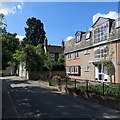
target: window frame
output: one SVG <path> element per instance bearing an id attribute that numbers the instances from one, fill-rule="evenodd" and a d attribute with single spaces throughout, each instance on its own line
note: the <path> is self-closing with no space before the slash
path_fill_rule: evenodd
<path id="1" fill-rule="evenodd" d="M 79 52 L 74 52 L 73 55 L 73 59 L 79 59 Z"/>
<path id="2" fill-rule="evenodd" d="M 107 32 L 108 26 L 108 24 L 106 23 L 104 23 L 98 27 L 94 28 L 94 43 L 96 43 L 102 41 L 107 40 L 108 36 L 108 30 Z"/>
<path id="3" fill-rule="evenodd" d="M 84 52 L 84 55 L 86 55 L 90 54 L 90 49 L 86 49 Z"/>
<path id="4" fill-rule="evenodd" d="M 76 43 L 80 42 L 81 40 L 81 34 L 77 34 L 79 35 L 76 35 Z"/>
<path id="5" fill-rule="evenodd" d="M 68 56 L 68 60 L 71 60 L 71 54 L 66 55 Z"/>
<path id="6" fill-rule="evenodd" d="M 67 73 L 70 74 L 70 69 L 71 71 L 70 67 L 67 67 Z"/>
<path id="7" fill-rule="evenodd" d="M 90 67 L 89 66 L 85 66 L 84 68 L 84 72 L 89 72 L 90 71 Z"/>
<path id="8" fill-rule="evenodd" d="M 94 58 L 97 59 L 103 59 L 105 56 L 107 59 L 107 53 L 108 53 L 106 44 L 105 46 L 95 48 L 94 51 Z M 98 51 L 100 52 L 96 54 L 97 51 Z M 102 52 L 103 50 L 103 54 Z M 97 56 L 97 57 L 96 58 L 96 56 Z M 98 56 L 99 56 L 99 57 L 98 58 Z"/>

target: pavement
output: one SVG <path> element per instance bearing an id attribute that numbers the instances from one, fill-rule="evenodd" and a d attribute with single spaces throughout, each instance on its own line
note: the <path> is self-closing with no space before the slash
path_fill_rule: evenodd
<path id="1" fill-rule="evenodd" d="M 38 81 L 31 81 L 25 80 L 19 77 L 14 76 L 12 77 L 4 77 L 3 88 L 4 92 L 3 93 L 3 107 L 5 110 L 3 116 L 3 117 L 8 118 L 12 117 L 13 118 L 83 118 L 97 119 L 100 118 L 115 118 L 120 119 L 120 111 L 115 110 L 102 105 L 95 104 L 88 101 L 86 101 L 80 98 L 76 98 L 76 97 L 59 92 L 55 90 L 52 90 L 42 86 L 40 86 Z M 10 101 L 11 105 L 8 104 Z M 13 111 L 11 114 L 10 111 Z"/>
<path id="2" fill-rule="evenodd" d="M 2 81 L 2 118 L 19 118 L 18 112 L 15 105 L 13 100 L 11 96 L 11 94 L 9 90 L 7 85 L 6 85 L 4 81 Z"/>

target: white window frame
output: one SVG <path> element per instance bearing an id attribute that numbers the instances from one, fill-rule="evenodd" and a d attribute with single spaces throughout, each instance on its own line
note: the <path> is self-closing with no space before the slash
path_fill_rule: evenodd
<path id="1" fill-rule="evenodd" d="M 85 72 L 89 72 L 90 71 L 90 67 L 89 66 L 85 66 L 84 69 Z"/>
<path id="2" fill-rule="evenodd" d="M 49 54 L 52 56 L 50 57 L 55 57 L 55 54 L 53 53 Z"/>
<path id="3" fill-rule="evenodd" d="M 80 34 L 76 36 L 76 43 L 81 41 L 81 34 Z"/>
<path id="4" fill-rule="evenodd" d="M 68 54 L 68 60 L 71 60 L 71 54 Z"/>
<path id="5" fill-rule="evenodd" d="M 106 56 L 107 58 L 107 46 L 106 45 L 104 46 L 95 48 L 94 51 L 94 58 L 96 59 L 100 59 L 105 57 Z M 98 55 L 97 53 L 96 55 L 96 51 L 99 51 Z M 105 51 L 106 48 L 106 53 Z M 102 52 L 103 49 L 103 54 Z M 99 56 L 99 57 L 98 58 L 98 56 Z"/>
<path id="6" fill-rule="evenodd" d="M 74 67 L 74 73 L 77 74 L 78 74 L 78 67 Z"/>
<path id="7" fill-rule="evenodd" d="M 70 73 L 74 74 L 74 67 L 72 67 L 72 72 Z"/>
<path id="8" fill-rule="evenodd" d="M 90 54 L 90 49 L 86 49 L 84 52 L 84 55 Z"/>
<path id="9" fill-rule="evenodd" d="M 70 67 L 67 67 L 67 72 L 69 75 L 70 71 Z"/>
<path id="10" fill-rule="evenodd" d="M 90 39 L 90 34 L 92 33 L 88 32 L 86 35 L 86 40 L 89 39 Z"/>
<path id="11" fill-rule="evenodd" d="M 73 59 L 78 59 L 79 57 L 79 52 L 74 52 L 73 55 Z"/>
<path id="12" fill-rule="evenodd" d="M 108 37 L 107 32 L 108 27 L 107 23 L 105 23 L 101 25 L 100 26 L 95 28 L 94 31 L 94 43 L 101 42 L 99 41 L 107 40 Z"/>

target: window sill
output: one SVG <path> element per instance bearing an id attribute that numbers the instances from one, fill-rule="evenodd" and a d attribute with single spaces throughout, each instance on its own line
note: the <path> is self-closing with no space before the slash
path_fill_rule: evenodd
<path id="1" fill-rule="evenodd" d="M 70 73 L 73 74 L 79 74 L 77 73 Z"/>
<path id="2" fill-rule="evenodd" d="M 80 59 L 78 58 L 74 58 L 73 60 Z"/>
<path id="3" fill-rule="evenodd" d="M 83 54 L 85 55 L 89 55 L 91 53 L 86 53 L 88 54 Z"/>

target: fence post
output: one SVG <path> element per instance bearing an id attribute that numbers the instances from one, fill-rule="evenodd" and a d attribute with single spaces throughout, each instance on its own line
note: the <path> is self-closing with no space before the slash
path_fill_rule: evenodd
<path id="1" fill-rule="evenodd" d="M 58 82 L 59 80 L 59 85 L 61 85 L 61 81 L 59 77 Z"/>
<path id="2" fill-rule="evenodd" d="M 66 88 L 67 86 L 67 77 L 66 79 Z"/>
<path id="3" fill-rule="evenodd" d="M 104 95 L 104 81 L 103 83 L 103 97 Z"/>
<path id="4" fill-rule="evenodd" d="M 88 94 L 88 80 L 86 80 L 86 91 Z"/>
<path id="5" fill-rule="evenodd" d="M 75 80 L 75 90 L 76 88 L 76 78 Z"/>

